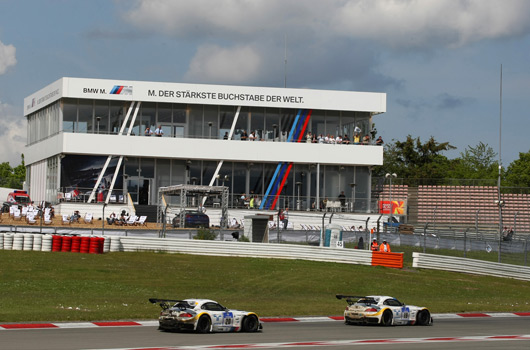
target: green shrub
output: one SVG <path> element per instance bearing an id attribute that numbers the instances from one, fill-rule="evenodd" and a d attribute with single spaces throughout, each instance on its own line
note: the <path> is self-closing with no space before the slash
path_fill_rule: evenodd
<path id="1" fill-rule="evenodd" d="M 241 235 L 239 239 L 237 240 L 240 242 L 250 242 L 249 238 L 247 236 Z"/>
<path id="2" fill-rule="evenodd" d="M 208 229 L 204 228 L 200 228 L 195 236 L 193 236 L 193 239 L 198 240 L 215 240 L 217 236 L 217 234 L 215 231 Z"/>

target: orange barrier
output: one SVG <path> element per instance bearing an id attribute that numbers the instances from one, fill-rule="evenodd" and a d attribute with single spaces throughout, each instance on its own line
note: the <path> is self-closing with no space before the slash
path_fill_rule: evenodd
<path id="1" fill-rule="evenodd" d="M 372 259 L 371 266 L 382 266 L 394 268 L 403 268 L 403 253 L 390 253 L 386 252 L 374 251 L 372 254 Z"/>

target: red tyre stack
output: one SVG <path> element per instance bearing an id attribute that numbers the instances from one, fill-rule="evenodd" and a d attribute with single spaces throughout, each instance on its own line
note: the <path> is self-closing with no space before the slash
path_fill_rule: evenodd
<path id="1" fill-rule="evenodd" d="M 104 244 L 105 238 L 103 237 L 99 237 L 99 243 L 98 252 L 99 254 L 103 254 L 104 250 Z"/>
<path id="2" fill-rule="evenodd" d="M 80 249 L 80 253 L 89 253 L 90 241 L 90 237 L 86 236 L 82 236 L 81 239 Z"/>
<path id="3" fill-rule="evenodd" d="M 90 237 L 90 241 L 89 252 L 91 254 L 98 254 L 99 252 L 99 237 Z"/>
<path id="4" fill-rule="evenodd" d="M 72 237 L 71 252 L 75 252 L 78 253 L 80 252 L 81 238 L 80 236 L 74 236 Z"/>
<path id="5" fill-rule="evenodd" d="M 53 235 L 52 238 L 52 252 L 60 252 L 62 248 L 62 236 L 57 235 Z"/>
<path id="6" fill-rule="evenodd" d="M 62 239 L 62 244 L 61 251 L 64 252 L 70 252 L 71 250 L 72 241 L 72 237 L 70 236 L 63 236 Z"/>

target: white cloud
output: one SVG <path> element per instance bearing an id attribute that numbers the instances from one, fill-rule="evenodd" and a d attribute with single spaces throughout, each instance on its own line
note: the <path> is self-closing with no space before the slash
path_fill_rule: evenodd
<path id="1" fill-rule="evenodd" d="M 306 0 L 214 0 L 175 1 L 167 0 L 139 0 L 134 8 L 125 14 L 125 18 L 136 26 L 171 36 L 197 38 L 222 38 L 226 40 L 243 40 L 252 41 L 261 36 L 281 36 L 286 33 L 295 38 L 309 43 L 317 37 L 331 40 L 338 36 L 354 39 L 369 39 L 395 48 L 456 47 L 486 39 L 504 38 L 528 34 L 530 30 L 530 2 L 525 0 L 378 0 Z"/>
<path id="2" fill-rule="evenodd" d="M 254 80 L 258 76 L 261 63 L 260 55 L 251 47 L 245 46 L 226 48 L 220 47 L 216 45 L 205 45 L 198 49 L 190 64 L 189 69 L 185 76 L 185 79 L 196 82 L 212 82 L 235 83 L 241 83 Z"/>
<path id="3" fill-rule="evenodd" d="M 423 1 L 417 0 L 407 0 L 399 1 L 385 0 L 383 1 L 348 1 L 336 14 L 336 20 L 332 22 L 334 30 L 341 35 L 366 38 L 379 41 L 393 47 L 434 47 L 438 46 L 455 47 L 486 39 L 495 39 L 526 34 L 530 29 L 530 24 L 527 19 L 530 12 L 530 2 L 522 0 L 462 0 L 458 1 L 436 0 Z"/>
<path id="4" fill-rule="evenodd" d="M 15 107 L 9 105 L 4 103 L 0 102 L 0 148 L 2 151 L 2 155 L 0 159 L 0 162 L 9 162 L 12 167 L 19 165 L 21 161 L 21 154 L 24 153 L 26 140 L 26 124 L 25 119 L 21 116 L 16 116 Z"/>
<path id="5" fill-rule="evenodd" d="M 17 62 L 16 57 L 16 48 L 12 45 L 7 45 L 3 44 L 0 40 L 0 74 L 4 74 L 10 66 L 14 66 Z"/>

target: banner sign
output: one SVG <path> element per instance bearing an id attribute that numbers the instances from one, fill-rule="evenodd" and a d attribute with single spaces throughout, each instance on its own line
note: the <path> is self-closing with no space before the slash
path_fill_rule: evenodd
<path id="1" fill-rule="evenodd" d="M 386 214 L 401 215 L 405 215 L 405 207 L 406 209 L 405 201 L 379 201 L 379 213 L 382 214 Z"/>

